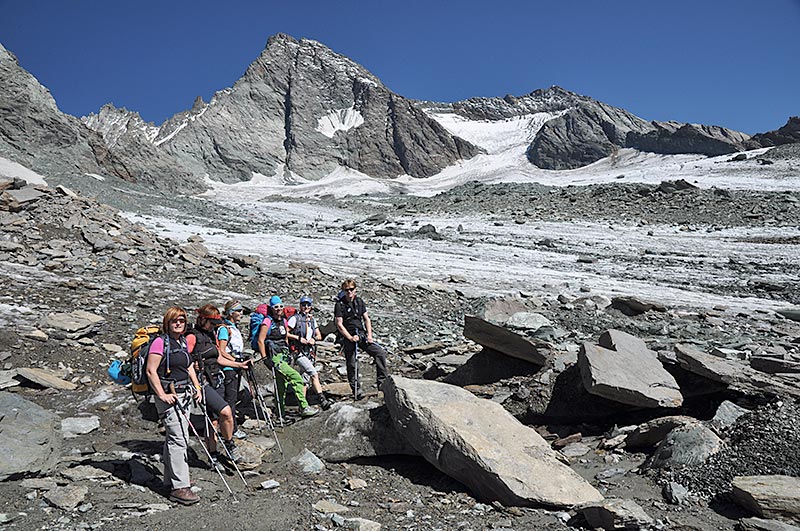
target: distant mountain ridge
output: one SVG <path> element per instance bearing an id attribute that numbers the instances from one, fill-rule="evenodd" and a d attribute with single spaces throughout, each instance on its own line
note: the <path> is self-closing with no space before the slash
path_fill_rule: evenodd
<path id="1" fill-rule="evenodd" d="M 265 48 L 233 86 L 218 91 L 207 103 L 198 97 L 190 109 L 178 113 L 159 126 L 144 121 L 138 113 L 109 104 L 80 120 L 60 112 L 46 88 L 19 66 L 13 54 L 0 47 L 0 155 L 47 174 L 61 172 L 108 173 L 128 180 L 149 183 L 167 190 L 203 190 L 205 178 L 228 181 L 248 180 L 255 174 L 282 176 L 287 183 L 321 178 L 342 167 L 374 177 L 389 179 L 404 175 L 426 178 L 483 152 L 479 138 L 468 141 L 445 128 L 437 116 L 441 110 L 472 122 L 493 123 L 536 115 L 537 127 L 531 130 L 524 156 L 536 167 L 554 170 L 577 168 L 609 156 L 624 148 L 667 154 L 694 153 L 709 156 L 800 141 L 800 119 L 793 118 L 780 130 L 751 136 L 721 127 L 673 122 L 649 122 L 629 112 L 555 86 L 525 95 L 499 98 L 472 98 L 451 104 L 410 100 L 394 93 L 365 68 L 315 41 L 280 34 L 270 37 Z"/>

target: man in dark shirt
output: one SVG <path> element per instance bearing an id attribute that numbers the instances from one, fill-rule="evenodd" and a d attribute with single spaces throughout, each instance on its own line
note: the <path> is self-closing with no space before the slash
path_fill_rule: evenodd
<path id="1" fill-rule="evenodd" d="M 360 390 L 360 384 L 357 372 L 357 350 L 361 349 L 373 357 L 375 361 L 377 376 L 377 386 L 379 390 L 388 373 L 386 366 L 386 351 L 373 340 L 372 325 L 365 303 L 356 293 L 356 283 L 354 279 L 346 279 L 341 286 L 344 296 L 339 298 L 335 305 L 334 314 L 337 329 L 342 337 L 342 345 L 346 360 L 348 380 L 357 400 L 364 398 Z"/>

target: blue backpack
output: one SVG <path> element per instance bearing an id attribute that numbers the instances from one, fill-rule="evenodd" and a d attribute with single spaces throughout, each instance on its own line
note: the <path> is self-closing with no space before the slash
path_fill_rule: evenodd
<path id="1" fill-rule="evenodd" d="M 257 353 L 259 352 L 258 343 L 258 338 L 261 327 L 266 319 L 268 328 L 267 334 L 271 330 L 273 323 L 271 318 L 254 311 L 250 317 L 250 333 L 249 335 L 251 348 Z"/>

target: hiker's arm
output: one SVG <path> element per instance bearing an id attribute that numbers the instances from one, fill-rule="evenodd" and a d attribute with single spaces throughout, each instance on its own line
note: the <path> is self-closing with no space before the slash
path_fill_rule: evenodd
<path id="1" fill-rule="evenodd" d="M 227 353 L 224 349 L 227 341 L 221 341 L 220 344 L 217 362 L 220 366 L 227 367 L 242 369 L 247 369 L 251 360 L 249 360 L 242 362 L 237 361 Z"/>
<path id="2" fill-rule="evenodd" d="M 266 338 L 269 327 L 265 326 L 262 324 L 259 329 L 259 332 L 257 341 L 257 345 L 262 358 L 263 359 L 267 359 L 267 355 L 265 343 Z"/>
<path id="3" fill-rule="evenodd" d="M 374 342 L 372 332 L 372 327 L 371 320 L 366 310 L 362 315 L 363 320 L 367 337 L 367 342 L 370 343 Z"/>
<path id="4" fill-rule="evenodd" d="M 357 335 L 353 336 L 347 331 L 344 325 L 342 317 L 335 317 L 335 321 L 337 328 L 344 338 L 352 342 L 358 342 L 359 339 Z"/>

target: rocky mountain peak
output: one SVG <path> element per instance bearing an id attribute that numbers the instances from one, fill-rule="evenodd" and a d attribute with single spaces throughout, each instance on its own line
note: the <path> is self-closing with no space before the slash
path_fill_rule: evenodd
<path id="1" fill-rule="evenodd" d="M 405 174 L 417 177 L 430 176 L 458 160 L 476 155 L 480 149 L 451 135 L 410 101 L 393 93 L 365 68 L 316 41 L 279 34 L 269 38 L 266 47 L 231 88 L 218 92 L 208 105 L 173 117 L 167 130 L 163 125 L 155 143 L 193 171 L 219 179 L 248 179 L 255 173 L 293 175 L 313 179 L 320 178 L 343 166 L 372 176 L 391 178 Z"/>
<path id="2" fill-rule="evenodd" d="M 81 117 L 81 121 L 89 128 L 101 134 L 107 146 L 114 147 L 118 145 L 121 137 L 125 135 L 135 135 L 140 136 L 148 142 L 152 142 L 158 134 L 159 128 L 151 122 L 147 123 L 141 117 L 138 112 L 130 111 L 123 107 L 118 109 L 111 102 L 103 106 L 97 114 L 94 113 Z"/>

